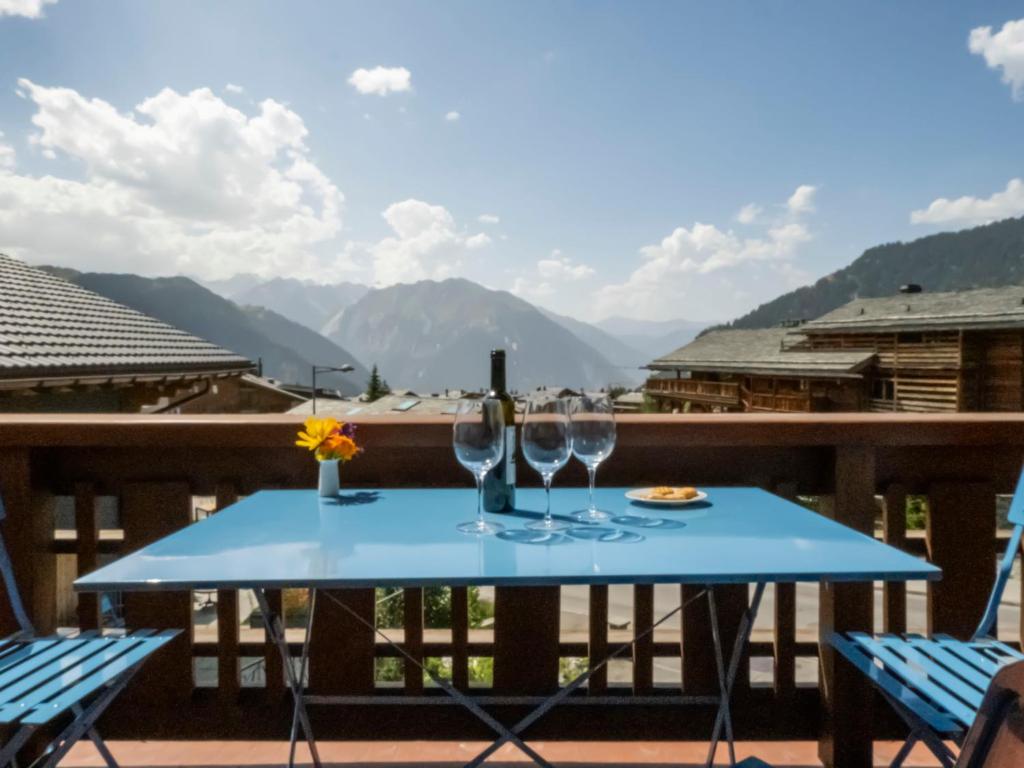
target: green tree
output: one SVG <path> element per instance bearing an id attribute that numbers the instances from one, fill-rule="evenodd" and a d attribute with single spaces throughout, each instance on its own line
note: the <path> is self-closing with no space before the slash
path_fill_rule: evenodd
<path id="1" fill-rule="evenodd" d="M 372 367 L 371 374 L 367 384 L 366 396 L 368 401 L 372 402 L 377 400 L 391 392 L 390 388 L 386 381 L 380 376 L 378 368 L 375 363 Z"/>

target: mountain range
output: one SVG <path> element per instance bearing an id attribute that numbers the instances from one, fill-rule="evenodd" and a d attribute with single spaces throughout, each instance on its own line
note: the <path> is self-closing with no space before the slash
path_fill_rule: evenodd
<path id="1" fill-rule="evenodd" d="M 1000 221 L 957 232 L 931 235 L 906 243 L 896 242 L 869 248 L 849 265 L 820 279 L 812 285 L 799 288 L 758 307 L 727 325 L 736 328 L 767 328 L 788 320 L 814 319 L 858 297 L 870 298 L 895 294 L 903 284 L 916 283 L 931 292 L 1002 286 L 1024 282 L 1024 217 Z"/>
<path id="2" fill-rule="evenodd" d="M 63 268 L 48 267 L 50 271 L 81 286 L 224 347 L 255 361 L 262 361 L 264 375 L 292 384 L 311 385 L 311 365 L 353 365 L 356 369 L 348 374 L 325 374 L 318 378 L 318 386 L 335 388 L 350 396 L 364 390 L 369 373 L 351 353 L 301 324 L 263 307 L 240 307 L 186 277 L 148 278 L 127 274 L 85 273 Z"/>
<path id="3" fill-rule="evenodd" d="M 525 301 L 508 292 L 491 290 L 465 279 L 450 279 L 439 282 L 428 280 L 373 290 L 344 310 L 327 336 L 368 362 L 377 364 L 390 382 L 421 392 L 435 392 L 448 388 L 478 389 L 487 386 L 489 376 L 488 351 L 494 348 L 505 348 L 509 352 L 508 388 L 522 391 L 548 385 L 594 388 L 635 381 L 639 371 L 618 368 L 606 356 L 564 326 Z"/>

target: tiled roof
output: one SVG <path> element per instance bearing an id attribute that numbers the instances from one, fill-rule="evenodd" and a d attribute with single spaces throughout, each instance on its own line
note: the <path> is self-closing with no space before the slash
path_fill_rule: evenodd
<path id="1" fill-rule="evenodd" d="M 1024 328 L 1024 286 L 1015 285 L 997 288 L 985 288 L 953 292 L 905 294 L 885 297 L 856 299 L 833 311 L 803 325 L 800 331 L 815 332 L 904 331 Z"/>
<path id="2" fill-rule="evenodd" d="M 80 376 L 112 376 L 225 372 L 248 370 L 253 364 L 243 357 L 42 270 L 36 269 L 0 253 L 0 379 L 66 378 Z"/>
<path id="3" fill-rule="evenodd" d="M 859 351 L 851 352 L 826 350 L 816 351 L 788 349 L 802 338 L 785 328 L 751 330 L 723 330 L 706 333 L 687 345 L 651 362 L 648 367 L 655 370 L 679 370 L 777 375 L 798 374 L 802 376 L 841 377 L 860 377 L 858 371 L 874 358 L 874 352 Z"/>

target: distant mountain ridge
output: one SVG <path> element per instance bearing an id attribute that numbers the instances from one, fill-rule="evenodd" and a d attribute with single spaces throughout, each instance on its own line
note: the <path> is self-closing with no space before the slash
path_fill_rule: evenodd
<path id="1" fill-rule="evenodd" d="M 376 363 L 392 386 L 407 387 L 424 394 L 450 388 L 478 389 L 489 385 L 488 353 L 493 348 L 506 348 L 509 356 L 508 388 L 524 391 L 547 385 L 596 388 L 623 382 L 622 372 L 598 351 L 527 302 L 505 291 L 494 291 L 462 278 L 442 281 L 424 281 L 373 290 L 344 310 L 328 333 L 330 339 L 351 350 L 369 364 Z"/>
<path id="2" fill-rule="evenodd" d="M 767 328 L 787 320 L 814 319 L 858 297 L 869 298 L 895 294 L 902 284 L 919 283 L 926 291 L 935 292 L 1024 283 L 1024 218 L 1013 218 L 952 233 L 934 234 L 905 243 L 899 242 L 876 246 L 868 249 L 849 265 L 820 279 L 815 283 L 787 293 L 732 321 L 728 326 L 738 328 Z"/>
<path id="3" fill-rule="evenodd" d="M 311 383 L 311 365 L 353 365 L 356 370 L 349 374 L 326 374 L 318 385 L 336 388 L 349 395 L 361 393 L 369 374 L 365 367 L 349 352 L 309 329 L 265 308 L 240 307 L 186 277 L 148 278 L 130 274 L 85 273 L 70 269 L 46 267 L 52 272 L 93 291 L 238 353 L 254 361 L 262 359 L 264 374 L 287 383 L 307 385 Z"/>
<path id="4" fill-rule="evenodd" d="M 595 324 L 599 329 L 613 335 L 623 343 L 639 350 L 644 358 L 644 363 L 689 343 L 705 328 L 712 324 L 707 322 L 682 319 L 659 321 L 650 321 L 614 316 L 605 319 Z"/>

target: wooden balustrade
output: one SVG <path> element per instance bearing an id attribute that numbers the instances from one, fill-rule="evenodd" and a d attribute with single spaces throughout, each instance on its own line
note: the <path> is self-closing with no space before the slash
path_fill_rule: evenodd
<path id="1" fill-rule="evenodd" d="M 683 398 L 692 398 L 711 403 L 725 405 L 737 405 L 739 401 L 739 384 L 734 382 L 722 382 L 697 379 L 663 379 L 651 378 L 644 387 L 649 391 L 656 394 L 677 396 Z"/>
<path id="2" fill-rule="evenodd" d="M 598 476 L 603 485 L 628 485 L 666 482 L 760 486 L 788 497 L 816 497 L 819 512 L 930 558 L 945 570 L 945 580 L 928 588 L 923 610 L 927 628 L 965 637 L 973 630 L 991 582 L 996 548 L 996 494 L 1010 494 L 1024 455 L 1024 414 L 695 414 L 620 417 L 618 447 Z M 42 631 L 68 623 L 94 628 L 100 621 L 97 599 L 82 595 L 72 611 L 59 611 L 71 577 L 189 523 L 199 496 L 218 509 L 262 487 L 313 487 L 315 463 L 291 445 L 296 423 L 288 417 L 0 416 L 0 487 L 9 511 L 4 527 L 25 599 Z M 128 623 L 191 628 L 161 654 L 105 720 L 106 735 L 117 738 L 285 738 L 291 718 L 281 664 L 260 631 L 239 624 L 244 594 L 222 592 L 216 596 L 216 627 L 197 626 L 190 594 L 134 595 L 123 606 Z M 497 588 L 494 626 L 471 627 L 465 587 L 452 590 L 451 630 L 424 627 L 424 591 L 406 591 L 398 636 L 415 659 L 449 658 L 454 685 L 486 697 L 493 690 L 472 684 L 471 659 L 493 658 L 494 693 L 526 697 L 491 707 L 504 720 L 526 713 L 532 698 L 558 687 L 561 660 L 599 658 L 657 619 L 654 587 L 635 586 L 629 626 L 608 623 L 624 587 L 589 587 L 589 614 L 580 631 L 561 628 L 559 590 Z M 770 602 L 747 650 L 758 675 L 744 667 L 735 692 L 734 719 L 740 738 L 818 738 L 829 764 L 864 766 L 872 735 L 898 736 L 901 728 L 873 696 L 864 681 L 820 645 L 799 619 L 819 596 L 808 588 L 783 585 L 769 589 Z M 625 662 L 594 677 L 587 689 L 534 726 L 528 735 L 541 738 L 702 739 L 710 732 L 711 708 L 681 717 L 672 695 L 715 691 L 706 603 L 689 607 L 675 629 L 661 628 L 622 657 Z M 488 734 L 478 721 L 455 706 L 436 706 L 444 697 L 410 666 L 395 684 L 376 683 L 374 668 L 396 653 L 328 600 L 319 601 L 308 685 L 312 693 L 352 695 L 352 704 L 339 709 L 313 706 L 314 727 L 325 738 L 480 738 Z M 346 486 L 470 486 L 469 478 L 451 456 L 449 420 L 397 417 L 360 423 L 366 453 L 343 470 Z M 870 586 L 821 586 L 820 627 L 871 629 L 874 601 Z M 908 627 L 906 586 L 890 584 L 878 593 L 885 630 Z M 737 586 L 718 593 L 726 639 L 734 631 L 750 592 Z M 907 534 L 904 507 L 908 494 L 929 498 L 928 530 L 923 540 Z M 345 590 L 335 595 L 366 618 L 374 616 L 373 590 Z M 675 664 L 681 672 L 672 686 L 660 682 L 655 669 Z M 571 464 L 557 482 L 582 486 L 583 470 Z M 266 671 L 259 687 L 240 670 L 256 662 Z M 59 499 L 71 513 L 55 535 L 54 510 Z M 817 657 L 821 686 L 806 677 L 808 661 Z M 118 510 L 118 523 L 96 514 L 113 500 Z M 217 669 L 201 679 L 207 687 L 195 687 L 193 669 Z M 0 631 L 12 628 L 6 604 L 0 610 Z M 289 643 L 298 655 L 302 631 L 290 630 Z M 533 485 L 538 479 L 524 466 L 519 481 Z M 289 606 L 288 595 L 275 594 L 272 601 Z"/>

